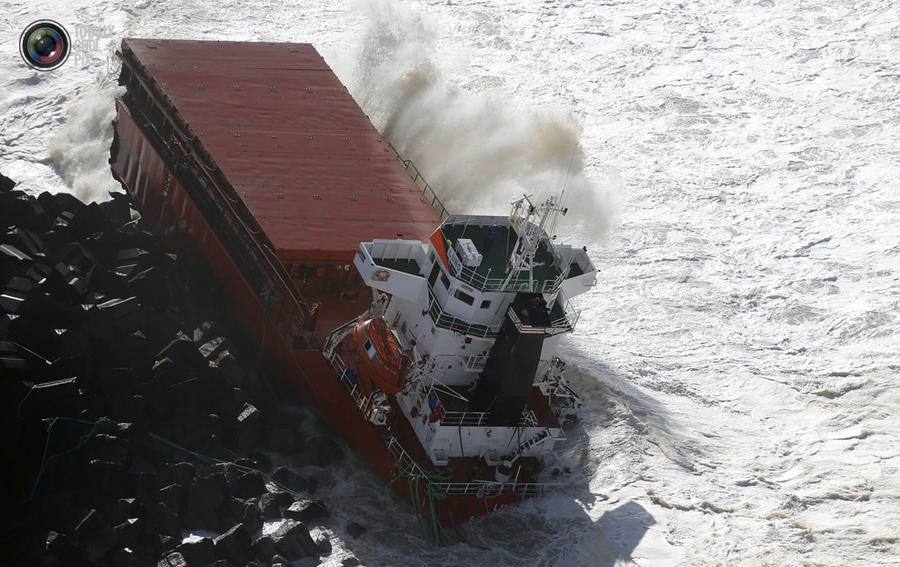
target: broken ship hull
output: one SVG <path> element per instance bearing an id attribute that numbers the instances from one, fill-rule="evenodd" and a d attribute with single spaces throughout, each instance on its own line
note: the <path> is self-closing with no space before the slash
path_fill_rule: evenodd
<path id="1" fill-rule="evenodd" d="M 114 173 L 157 234 L 173 246 L 189 252 L 208 264 L 231 299 L 247 340 L 259 344 L 270 364 L 295 384 L 318 412 L 391 487 L 427 518 L 449 527 L 536 493 L 535 485 L 510 483 L 474 487 L 447 477 L 435 483 L 426 472 L 428 461 L 405 450 L 416 437 L 398 419 L 386 428 L 369 423 L 353 394 L 353 385 L 339 379 L 332 360 L 326 359 L 320 347 L 329 330 L 366 310 L 370 298 L 363 284 L 346 271 L 361 240 L 394 235 L 397 227 L 372 224 L 347 235 L 347 244 L 325 249 L 316 242 L 295 244 L 282 241 L 256 214 L 253 204 L 247 205 L 249 188 L 242 179 L 229 178 L 227 171 L 232 162 L 256 157 L 251 150 L 235 158 L 205 137 L 217 129 L 234 138 L 260 127 L 251 122 L 263 101 L 233 96 L 241 91 L 240 65 L 250 62 L 244 71 L 252 71 L 272 53 L 284 53 L 285 45 L 175 41 L 124 40 L 120 55 L 123 65 L 120 83 L 128 89 L 116 102 L 115 138 L 109 159 Z M 386 157 L 386 143 L 380 142 L 357 154 L 365 161 L 377 160 L 392 167 L 390 191 L 374 214 L 390 205 L 390 217 L 396 216 L 398 200 L 413 203 L 399 213 L 416 221 L 396 224 L 413 235 L 425 235 L 441 223 L 439 202 L 412 183 L 393 151 Z M 216 72 L 206 64 L 223 60 L 228 67 L 222 88 L 224 103 L 190 115 L 178 106 L 185 90 L 201 91 L 206 100 L 217 98 L 211 83 Z M 334 77 L 310 46 L 298 45 L 303 64 L 314 68 L 314 82 Z M 288 84 L 296 78 L 280 76 L 279 68 L 267 91 L 299 89 L 309 94 L 309 86 Z M 291 219 L 278 230 L 318 230 L 299 219 Z M 216 113 L 227 112 L 248 119 L 240 123 L 215 123 Z M 366 118 L 364 124 L 350 127 L 357 135 L 378 136 Z M 334 101 L 313 101 L 311 121 Z M 314 187 L 301 196 L 314 203 L 323 199 Z M 291 166 L 302 174 L 316 174 L 316 167 Z M 282 206 L 301 207 L 305 205 L 275 196 Z M 322 130 L 312 123 L 307 140 Z M 330 158 L 315 154 L 312 161 L 319 163 Z M 330 223 L 359 222 L 331 217 Z M 180 93 L 173 78 L 184 81 Z"/>

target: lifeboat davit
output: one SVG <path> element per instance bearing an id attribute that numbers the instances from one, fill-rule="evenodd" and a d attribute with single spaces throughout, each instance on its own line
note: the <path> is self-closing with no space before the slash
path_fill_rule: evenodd
<path id="1" fill-rule="evenodd" d="M 412 361 L 404 354 L 400 344 L 383 319 L 375 318 L 361 321 L 354 327 L 352 345 L 355 351 L 363 386 L 370 392 L 379 389 L 390 396 L 402 391 L 408 373 L 412 366 Z"/>

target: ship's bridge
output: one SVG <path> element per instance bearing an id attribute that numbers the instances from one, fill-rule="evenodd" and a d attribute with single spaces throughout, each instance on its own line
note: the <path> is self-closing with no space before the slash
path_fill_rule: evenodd
<path id="1" fill-rule="evenodd" d="M 568 298 L 581 294 L 594 284 L 596 270 L 587 254 L 586 248 L 574 248 L 569 245 L 554 243 L 544 230 L 545 217 L 539 224 L 532 222 L 545 206 L 528 210 L 515 207 L 509 216 L 483 216 L 451 215 L 429 239 L 441 257 L 449 274 L 481 292 L 514 292 L 541 293 L 553 296 L 562 288 Z"/>
<path id="2" fill-rule="evenodd" d="M 548 297 L 553 308 L 560 291 L 567 300 L 585 291 L 594 284 L 596 271 L 585 249 L 562 244 L 553 244 L 541 225 L 530 222 L 535 212 L 533 207 L 531 211 L 519 215 L 497 216 L 451 215 L 425 242 L 405 240 L 375 240 L 361 245 L 354 263 L 369 286 L 435 309 L 436 301 L 452 317 L 488 325 L 495 323 L 503 309 L 500 302 L 514 293 L 541 293 Z M 464 301 L 458 305 L 444 300 L 443 293 L 434 293 L 439 278 L 447 291 L 461 290 L 448 295 Z M 488 303 L 497 311 L 493 317 L 479 310 L 471 310 L 476 298 L 480 309 L 486 309 Z M 438 321 L 444 313 L 433 314 Z"/>
<path id="3" fill-rule="evenodd" d="M 450 274 L 476 289 L 489 292 L 524 292 L 553 293 L 574 267 L 575 275 L 584 271 L 575 261 L 564 266 L 560 258 L 555 257 L 549 241 L 546 237 L 539 239 L 534 254 L 535 265 L 531 271 L 517 270 L 511 275 L 514 269 L 510 264 L 510 259 L 519 241 L 519 236 L 507 217 L 494 217 L 453 215 L 442 224 L 438 231 L 443 239 Z M 478 255 L 477 263 L 467 262 L 461 251 L 460 243 L 469 243 Z"/>
<path id="4" fill-rule="evenodd" d="M 495 336 L 507 305 L 517 293 L 541 294 L 547 300 L 553 320 L 552 333 L 563 332 L 573 329 L 578 315 L 568 300 L 594 285 L 596 271 L 584 249 L 553 243 L 544 228 L 557 212 L 565 212 L 551 199 L 536 207 L 526 196 L 514 202 L 509 216 L 452 215 L 424 242 L 399 239 L 362 242 L 354 262 L 365 282 L 372 287 L 410 304 L 405 321 L 417 310 L 423 315 L 429 314 L 435 326 L 475 337 L 488 338 Z"/>
<path id="5" fill-rule="evenodd" d="M 539 224 L 530 221 L 539 213 L 546 211 L 546 207 L 531 207 L 520 207 L 508 216 L 451 216 L 426 240 L 380 239 L 362 243 L 353 262 L 366 285 L 392 296 L 383 316 L 402 344 L 440 364 L 433 372 L 434 378 L 445 384 L 469 384 L 482 369 L 511 301 L 518 295 L 541 296 L 546 303 L 548 320 L 541 327 L 547 339 L 544 344 L 547 357 L 552 356 L 555 343 L 553 337 L 574 329 L 580 314 L 570 299 L 586 291 L 595 283 L 596 271 L 585 249 L 552 242 L 543 229 L 546 215 Z"/>

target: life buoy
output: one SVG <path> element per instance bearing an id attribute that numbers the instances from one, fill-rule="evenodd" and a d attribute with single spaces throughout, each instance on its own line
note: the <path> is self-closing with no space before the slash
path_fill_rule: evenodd
<path id="1" fill-rule="evenodd" d="M 390 272 L 385 269 L 380 269 L 374 271 L 371 276 L 371 280 L 376 281 L 385 281 L 389 280 L 390 276 Z"/>

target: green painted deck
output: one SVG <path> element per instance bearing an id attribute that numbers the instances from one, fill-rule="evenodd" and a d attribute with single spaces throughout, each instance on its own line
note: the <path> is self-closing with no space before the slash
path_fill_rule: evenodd
<path id="1" fill-rule="evenodd" d="M 556 301 L 553 305 L 549 312 L 549 318 L 551 322 L 557 322 L 566 321 L 566 324 L 572 324 L 566 319 L 566 314 L 560 301 Z"/>
<path id="2" fill-rule="evenodd" d="M 507 264 L 516 242 L 516 234 L 512 227 L 496 225 L 493 231 L 491 226 L 455 224 L 441 226 L 443 237 L 454 245 L 457 239 L 464 238 L 470 239 L 483 257 L 481 264 L 475 269 L 475 273 L 482 278 L 503 280 L 507 275 Z M 535 255 L 535 262 L 542 264 L 533 268 L 533 274 L 538 290 L 542 287 L 545 281 L 554 281 L 561 273 L 561 268 L 554 264 L 553 256 L 547 246 L 547 242 L 542 240 Z M 517 291 L 536 291 L 525 289 L 529 279 L 527 272 L 523 272 L 511 281 L 519 283 Z M 477 286 L 477 277 L 461 279 Z"/>
<path id="3" fill-rule="evenodd" d="M 373 258 L 376 264 L 382 267 L 399 271 L 418 276 L 422 276 L 419 265 L 414 259 L 397 259 L 377 258 Z"/>
<path id="4" fill-rule="evenodd" d="M 579 276 L 585 273 L 581 266 L 576 262 L 572 262 L 570 265 L 570 270 L 567 278 L 571 278 Z"/>

